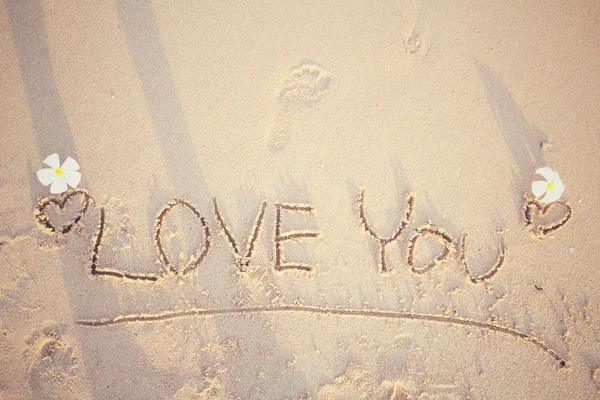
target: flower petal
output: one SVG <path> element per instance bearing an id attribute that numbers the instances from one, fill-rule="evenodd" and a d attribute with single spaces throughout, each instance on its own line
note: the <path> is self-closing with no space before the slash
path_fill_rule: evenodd
<path id="1" fill-rule="evenodd" d="M 53 194 L 58 194 L 66 192 L 68 189 L 67 183 L 66 182 L 63 175 L 63 177 L 56 177 L 52 184 L 50 188 L 50 192 Z"/>
<path id="2" fill-rule="evenodd" d="M 51 167 L 52 168 L 56 168 L 60 167 L 60 159 L 58 154 L 56 153 L 50 155 L 42 162 L 45 164 Z"/>
<path id="3" fill-rule="evenodd" d="M 548 182 L 552 182 L 555 176 L 555 173 L 551 168 L 547 167 L 543 167 L 536 170 L 536 174 L 542 175 Z"/>
<path id="4" fill-rule="evenodd" d="M 47 186 L 51 184 L 54 179 L 55 175 L 53 169 L 49 168 L 45 168 L 37 171 L 37 176 L 39 181 L 45 186 Z"/>
<path id="5" fill-rule="evenodd" d="M 80 168 L 79 163 L 78 165 L 77 161 L 70 157 L 68 157 L 64 162 L 62 166 L 63 169 L 65 170 L 69 170 L 78 171 Z"/>
<path id="6" fill-rule="evenodd" d="M 550 203 L 557 201 L 562 195 L 565 189 L 565 186 L 559 179 L 557 183 L 556 180 L 552 189 L 547 191 L 546 196 L 542 199 L 540 201 L 547 204 Z"/>
<path id="7" fill-rule="evenodd" d="M 65 170 L 64 173 L 65 180 L 67 184 L 73 188 L 76 188 L 80 182 L 82 174 L 80 172 L 72 170 Z"/>
<path id="8" fill-rule="evenodd" d="M 565 186 L 562 181 L 558 175 L 558 173 L 557 172 L 553 181 L 555 187 L 562 187 L 564 191 L 564 189 Z"/>
<path id="9" fill-rule="evenodd" d="M 535 197 L 538 198 L 545 194 L 547 190 L 547 183 L 543 181 L 533 181 L 531 185 L 531 189 Z"/>

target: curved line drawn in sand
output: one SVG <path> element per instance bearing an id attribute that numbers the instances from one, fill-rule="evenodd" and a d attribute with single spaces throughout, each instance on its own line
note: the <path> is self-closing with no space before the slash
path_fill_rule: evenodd
<path id="1" fill-rule="evenodd" d="M 388 271 L 385 258 L 385 247 L 397 239 L 409 223 L 413 212 L 414 206 L 415 196 L 412 192 L 408 194 L 406 200 L 406 208 L 404 217 L 400 222 L 398 227 L 394 233 L 390 237 L 386 238 L 381 237 L 373 230 L 368 222 L 366 215 L 364 203 L 364 188 L 360 193 L 358 201 L 359 205 L 359 214 L 360 220 L 366 232 L 374 238 L 378 242 L 380 250 L 379 255 L 379 272 L 383 273 Z"/>
<path id="2" fill-rule="evenodd" d="M 31 358 L 28 370 L 28 382 L 35 399 L 58 398 L 72 398 L 67 394 L 72 394 L 76 377 L 76 359 L 73 355 L 73 349 L 62 340 L 57 324 L 52 321 L 45 321 L 42 328 L 34 332 L 25 342 L 30 348 L 25 351 L 25 355 Z"/>
<path id="3" fill-rule="evenodd" d="M 291 114 L 303 108 L 309 108 L 317 104 L 329 87 L 331 80 L 330 76 L 327 70 L 313 63 L 303 63 L 291 71 L 289 77 L 284 80 L 282 87 L 279 92 L 280 108 L 277 119 L 271 129 L 268 135 L 268 147 L 273 151 L 281 151 L 286 147 L 290 140 L 291 118 Z"/>
<path id="4" fill-rule="evenodd" d="M 471 272 L 467 262 L 466 255 L 466 241 L 467 235 L 465 232 L 461 237 L 459 246 L 460 250 L 460 261 L 462 266 L 465 273 L 473 283 L 480 283 L 490 279 L 495 275 L 502 266 L 505 260 L 506 254 L 506 249 L 504 241 L 503 232 L 501 231 L 497 233 L 500 237 L 500 243 L 499 250 L 496 262 L 488 272 L 484 274 L 480 275 L 473 275 Z"/>
<path id="5" fill-rule="evenodd" d="M 86 213 L 90 205 L 94 203 L 93 199 L 85 189 L 70 189 L 69 191 L 61 195 L 48 197 L 40 199 L 34 212 L 34 215 L 39 225 L 44 229 L 48 229 L 50 233 L 54 233 L 59 232 L 66 235 L 81 219 Z M 66 211 L 66 206 L 72 204 L 71 199 L 77 196 L 82 197 L 81 207 L 72 219 L 60 227 L 56 227 L 50 220 L 46 212 L 48 206 L 53 205 L 57 208 L 60 214 L 64 214 Z"/>
<path id="6" fill-rule="evenodd" d="M 262 201 L 252 233 L 249 237 L 247 243 L 248 243 L 245 255 L 241 254 L 237 243 L 226 224 L 219 210 L 217 200 L 213 196 L 213 205 L 215 217 L 234 254 L 238 267 L 241 272 L 250 265 L 255 245 L 260 233 L 267 206 L 267 201 Z"/>
<path id="7" fill-rule="evenodd" d="M 425 314 L 401 311 L 390 311 L 359 309 L 330 308 L 300 305 L 277 305 L 275 306 L 263 306 L 227 309 L 211 309 L 191 308 L 186 310 L 174 311 L 152 314 L 134 314 L 117 316 L 112 318 L 79 320 L 75 322 L 81 326 L 98 327 L 127 323 L 147 323 L 194 316 L 199 317 L 226 315 L 241 315 L 257 313 L 273 313 L 292 312 L 363 317 L 375 317 L 380 318 L 416 320 L 461 325 L 507 334 L 515 338 L 527 341 L 535 345 L 551 356 L 562 367 L 566 367 L 566 361 L 553 350 L 532 336 L 514 329 L 490 323 L 481 322 L 459 317 Z"/>
<path id="8" fill-rule="evenodd" d="M 159 259 L 168 270 L 175 275 L 183 275 L 196 268 L 202 261 L 208 252 L 210 247 L 211 236 L 209 226 L 205 218 L 201 216 L 197 209 L 187 200 L 180 198 L 176 198 L 165 206 L 160 212 L 155 221 L 154 232 L 154 242 L 158 255 Z M 166 254 L 162 245 L 162 230 L 165 218 L 172 209 L 178 205 L 181 205 L 189 210 L 199 219 L 204 231 L 204 242 L 184 267 L 181 272 L 171 263 Z"/>
<path id="9" fill-rule="evenodd" d="M 280 203 L 275 205 L 276 209 L 276 215 L 274 235 L 275 259 L 275 264 L 274 268 L 278 271 L 294 269 L 307 271 L 311 271 L 313 268 L 311 265 L 299 263 L 287 263 L 284 258 L 283 251 L 283 241 L 296 240 L 307 238 L 317 238 L 320 236 L 320 232 L 307 230 L 299 231 L 290 231 L 283 233 L 281 231 L 282 210 L 298 212 L 314 213 L 314 206 L 305 204 Z"/>
<path id="10" fill-rule="evenodd" d="M 554 232 L 566 225 L 573 215 L 572 207 L 566 201 L 558 201 L 547 204 L 542 203 L 525 195 L 525 202 L 523 209 L 526 229 L 536 237 L 541 239 L 553 232 Z M 565 214 L 560 220 L 546 225 L 534 224 L 534 217 L 543 218 L 547 216 L 553 207 L 558 204 L 565 209 Z M 537 213 L 533 212 L 537 209 Z"/>
<path id="11" fill-rule="evenodd" d="M 451 253 L 455 251 L 453 238 L 448 235 L 443 228 L 438 228 L 429 222 L 426 224 L 416 229 L 417 233 L 409 240 L 407 258 L 407 262 L 410 267 L 412 272 L 418 274 L 422 274 L 430 270 L 437 265 L 441 265 L 447 261 Z M 419 267 L 415 265 L 414 255 L 417 241 L 422 238 L 426 238 L 432 235 L 443 247 L 442 252 L 426 265 Z"/>

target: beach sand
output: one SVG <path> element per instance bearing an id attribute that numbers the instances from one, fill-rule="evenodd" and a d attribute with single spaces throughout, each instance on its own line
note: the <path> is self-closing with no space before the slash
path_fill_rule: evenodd
<path id="1" fill-rule="evenodd" d="M 600 3 L 592 1 L 430 2 L 246 2 L 146 1 L 74 2 L 5 0 L 0 7 L 0 337 L 0 399 L 600 399 L 599 181 Z M 35 178 L 45 158 L 53 153 L 78 160 L 83 178 L 78 189 L 56 197 Z M 526 201 L 537 168 L 548 166 L 559 173 L 567 187 L 561 201 L 546 209 Z"/>

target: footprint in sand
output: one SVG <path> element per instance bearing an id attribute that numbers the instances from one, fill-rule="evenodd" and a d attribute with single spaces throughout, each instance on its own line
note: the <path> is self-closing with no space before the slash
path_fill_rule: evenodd
<path id="1" fill-rule="evenodd" d="M 277 117 L 268 134 L 268 147 L 273 151 L 280 151 L 284 149 L 290 140 L 290 135 L 292 115 L 300 110 L 309 108 L 317 104 L 329 87 L 331 79 L 328 71 L 318 65 L 311 63 L 303 63 L 292 70 L 287 78 L 285 79 L 279 92 L 279 108 Z"/>
<path id="2" fill-rule="evenodd" d="M 416 54 L 419 50 L 421 47 L 421 36 L 419 32 L 415 30 L 408 36 L 404 43 L 405 49 L 406 52 L 410 54 Z"/>
<path id="3" fill-rule="evenodd" d="M 78 398 L 75 382 L 76 376 L 76 361 L 74 357 L 72 348 L 63 342 L 57 324 L 52 321 L 46 321 L 41 329 L 34 332 L 25 340 L 28 346 L 24 353 L 30 360 L 28 372 L 28 381 L 34 399 L 74 399 Z"/>
<path id="4" fill-rule="evenodd" d="M 377 400 L 413 400 L 413 397 L 406 391 L 405 386 L 401 381 L 381 381 L 374 372 L 357 368 L 351 368 L 344 374 L 337 377 L 333 383 L 326 384 L 320 387 L 315 398 L 319 400 L 334 400 L 366 398 Z"/>
<path id="5" fill-rule="evenodd" d="M 284 82 L 279 97 L 284 102 L 284 106 L 309 107 L 317 103 L 328 88 L 331 80 L 328 72 L 324 69 L 314 64 L 303 64 L 291 71 L 290 75 Z"/>

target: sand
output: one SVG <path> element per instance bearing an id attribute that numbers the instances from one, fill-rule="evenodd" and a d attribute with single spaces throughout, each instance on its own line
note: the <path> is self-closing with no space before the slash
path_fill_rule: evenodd
<path id="1" fill-rule="evenodd" d="M 6 0 L 0 7 L 0 136 L 0 399 L 600 399 L 599 156 L 600 2 L 322 2 L 157 2 L 143 1 L 75 2 Z M 78 160 L 83 178 L 78 189 L 55 197 L 34 175 L 51 153 Z M 527 200 L 537 167 L 556 169 L 567 186 L 561 201 L 548 208 Z"/>

